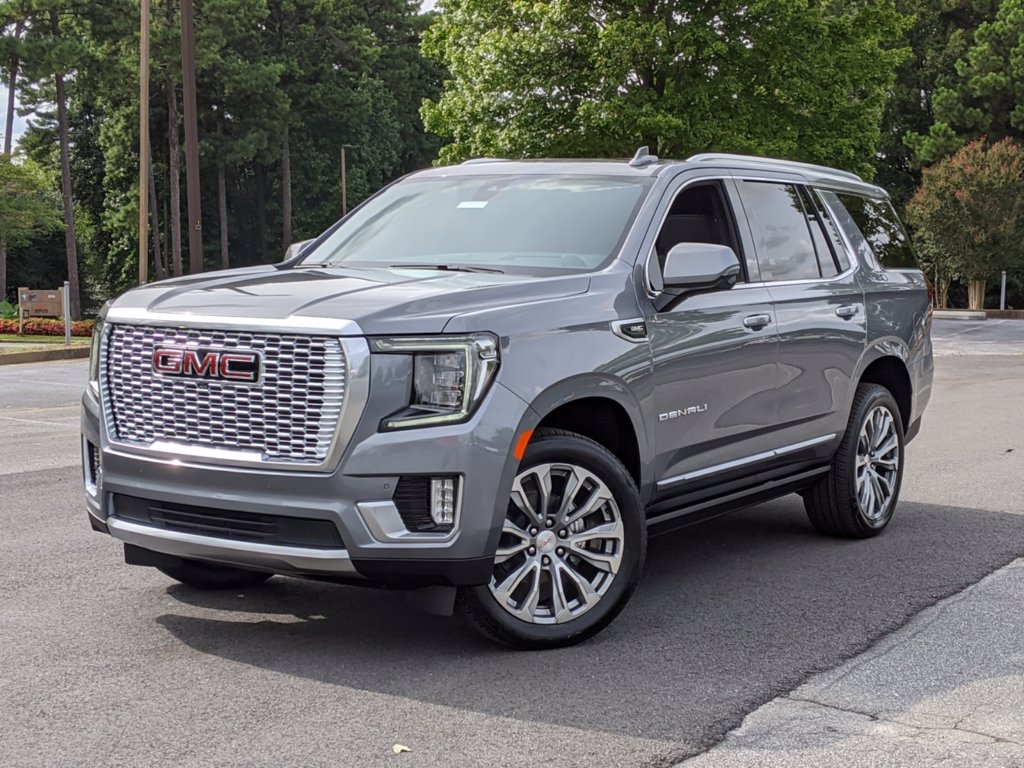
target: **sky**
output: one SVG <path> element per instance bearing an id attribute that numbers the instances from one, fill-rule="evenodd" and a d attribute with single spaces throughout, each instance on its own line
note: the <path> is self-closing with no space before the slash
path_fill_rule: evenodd
<path id="1" fill-rule="evenodd" d="M 2 97 L 2 103 L 0 103 L 0 135 L 1 137 L 6 125 L 7 99 L 7 94 L 6 89 L 0 87 L 0 97 Z M 24 131 L 26 127 L 26 123 L 24 119 L 16 115 L 15 116 L 13 133 L 16 141 Z M 0 141 L 0 152 L 2 152 L 2 141 Z"/>

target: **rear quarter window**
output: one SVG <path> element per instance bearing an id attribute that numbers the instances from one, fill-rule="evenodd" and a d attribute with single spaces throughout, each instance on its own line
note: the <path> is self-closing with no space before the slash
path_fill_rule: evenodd
<path id="1" fill-rule="evenodd" d="M 905 268 L 920 268 L 908 237 L 891 204 L 887 199 L 867 197 L 850 193 L 839 193 L 823 190 L 820 192 L 849 238 L 854 248 L 864 257 L 868 264 L 876 268 L 898 269 Z"/>

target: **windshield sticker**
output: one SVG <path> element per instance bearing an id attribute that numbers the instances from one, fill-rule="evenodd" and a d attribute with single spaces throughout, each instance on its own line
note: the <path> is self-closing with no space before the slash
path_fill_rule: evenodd
<path id="1" fill-rule="evenodd" d="M 458 204 L 457 208 L 462 209 L 481 209 L 487 206 L 488 201 L 482 200 L 473 200 L 471 201 L 463 201 Z"/>

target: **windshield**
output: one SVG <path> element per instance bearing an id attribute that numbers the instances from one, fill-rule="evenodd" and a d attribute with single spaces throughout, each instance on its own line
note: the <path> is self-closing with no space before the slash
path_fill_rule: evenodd
<path id="1" fill-rule="evenodd" d="M 545 175 L 541 176 L 485 176 L 437 178 L 412 178 L 389 187 L 361 207 L 304 258 L 300 266 L 347 266 L 487 270 L 532 274 L 555 274 L 595 270 L 615 256 L 643 199 L 650 179 Z"/>

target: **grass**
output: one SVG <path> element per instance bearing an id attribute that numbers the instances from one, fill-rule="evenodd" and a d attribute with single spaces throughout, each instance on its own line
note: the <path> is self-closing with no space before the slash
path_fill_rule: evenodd
<path id="1" fill-rule="evenodd" d="M 21 353 L 31 351 L 35 351 L 53 349 L 55 345 L 49 344 L 42 345 L 30 344 L 26 344 L 15 347 L 0 347 L 0 356 L 8 354 Z"/>
<path id="2" fill-rule="evenodd" d="M 25 344 L 28 349 L 28 345 L 39 346 L 45 348 L 50 345 L 64 345 L 65 341 L 64 336 L 20 335 L 14 334 L 0 334 L 0 342 L 16 342 Z M 87 337 L 72 337 L 71 346 L 88 345 L 91 340 Z"/>

